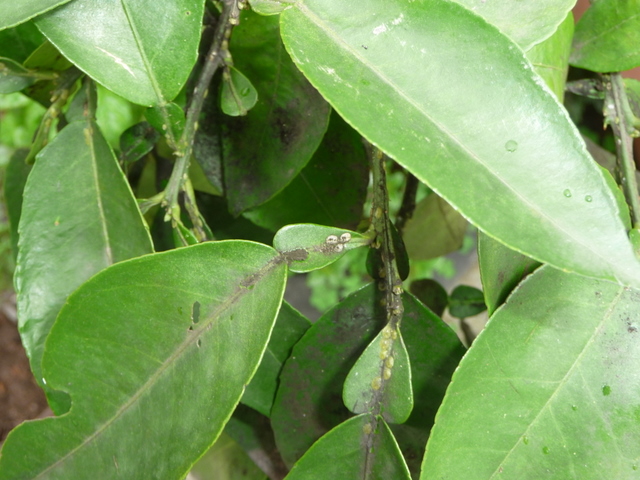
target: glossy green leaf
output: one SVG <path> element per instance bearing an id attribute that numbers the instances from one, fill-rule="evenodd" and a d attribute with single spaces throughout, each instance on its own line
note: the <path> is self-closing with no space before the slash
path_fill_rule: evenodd
<path id="1" fill-rule="evenodd" d="M 278 384 L 278 378 L 283 364 L 289 356 L 293 346 L 302 336 L 311 325 L 308 319 L 286 302 L 283 302 L 270 339 L 267 348 L 257 371 L 251 382 L 246 386 L 241 402 L 268 417 L 271 411 Z"/>
<path id="2" fill-rule="evenodd" d="M 280 14 L 283 40 L 297 65 L 348 122 L 428 185 L 482 230 L 514 249 L 567 270 L 640 286 L 640 264 L 636 259 L 618 215 L 615 198 L 566 113 L 519 50 L 508 38 L 457 4 L 435 0 L 408 2 L 397 0 L 365 0 L 355 3 L 326 0 L 306 0 Z M 379 10 L 384 16 L 370 15 Z"/>
<path id="3" fill-rule="evenodd" d="M 413 408 L 413 393 L 411 383 L 411 373 L 410 360 L 401 333 L 387 325 L 367 347 L 351 369 L 345 380 L 343 394 L 343 400 L 348 409 L 354 413 L 380 413 L 387 422 L 400 424 L 405 422 L 410 415 Z"/>
<path id="4" fill-rule="evenodd" d="M 552 0 L 518 1 L 508 0 L 496 1 L 476 0 L 453 0 L 486 19 L 489 23 L 494 25 L 515 42 L 524 50 L 528 50 L 532 46 L 550 37 L 575 5 L 576 0 Z"/>
<path id="5" fill-rule="evenodd" d="M 223 116 L 219 120 L 222 124 L 224 186 L 229 202 L 230 211 L 235 215 L 247 209 L 261 204 L 273 197 L 294 179 L 311 158 L 318 147 L 327 128 L 330 110 L 329 106 L 298 70 L 287 54 L 280 38 L 277 17 L 264 17 L 248 11 L 243 13 L 240 24 L 235 28 L 230 44 L 234 65 L 250 79 L 258 93 L 258 101 L 246 116 L 238 117 Z"/>
<path id="6" fill-rule="evenodd" d="M 184 85 L 197 58 L 204 4 L 203 0 L 179 0 L 171 2 L 134 1 L 126 0 L 119 2 L 94 2 L 90 0 L 75 0 L 36 19 L 37 26 L 57 48 L 78 67 L 109 89 L 134 103 L 150 106 L 164 103 L 173 99 Z"/>
<path id="7" fill-rule="evenodd" d="M 311 224 L 296 224 L 284 227 L 277 232 L 274 238 L 273 244 L 276 249 L 287 257 L 290 269 L 295 272 L 307 272 L 321 268 L 337 260 L 348 251 L 360 247 L 366 246 L 370 243 L 369 239 L 359 233 L 337 228 Z"/>
<path id="8" fill-rule="evenodd" d="M 0 94 L 6 94 L 20 91 L 36 82 L 35 75 L 18 63 L 8 58 L 0 57 Z"/>
<path id="9" fill-rule="evenodd" d="M 413 215 L 406 223 L 403 230 L 403 238 L 409 257 L 414 260 L 427 260 L 448 254 L 461 248 L 468 224 L 465 218 L 443 199 L 436 194 L 431 194 L 416 205 Z"/>
<path id="10" fill-rule="evenodd" d="M 246 115 L 251 108 L 255 105 L 258 99 L 258 94 L 255 88 L 249 79 L 237 69 L 233 67 L 229 67 L 228 74 L 223 76 L 223 82 L 221 90 L 221 108 L 224 113 L 231 116 L 241 116 Z"/>
<path id="11" fill-rule="evenodd" d="M 4 200 L 9 224 L 11 240 L 11 248 L 14 260 L 16 259 L 18 250 L 18 227 L 22 209 L 24 187 L 32 167 L 25 162 L 29 153 L 29 149 L 17 149 L 11 157 L 5 171 L 3 185 Z"/>
<path id="12" fill-rule="evenodd" d="M 155 145 L 160 138 L 159 132 L 146 122 L 140 122 L 124 131 L 120 138 L 120 151 L 119 160 L 124 165 L 128 165 L 137 161 L 152 150 Z"/>
<path id="13" fill-rule="evenodd" d="M 319 439 L 314 445 L 293 467 L 285 480 L 323 480 L 330 478 L 373 480 L 410 480 L 410 474 L 393 434 L 382 418 L 369 415 L 360 415 L 344 422 Z"/>
<path id="14" fill-rule="evenodd" d="M 412 282 L 409 289 L 411 293 L 436 315 L 441 317 L 448 304 L 448 295 L 445 289 L 436 281 L 432 279 L 420 279 Z"/>
<path id="15" fill-rule="evenodd" d="M 599 72 L 612 72 L 628 70 L 640 65 L 640 0 L 599 0 L 592 4 L 577 23 L 570 60 L 571 64 L 578 67 Z"/>
<path id="16" fill-rule="evenodd" d="M 36 27 L 33 22 L 27 22 L 13 28 L 0 31 L 0 56 L 10 58 L 18 62 L 24 62 L 39 45 L 43 43 L 44 37 Z"/>
<path id="17" fill-rule="evenodd" d="M 356 361 L 386 323 L 386 313 L 380 304 L 382 294 L 373 283 L 351 295 L 322 316 L 305 334 L 295 346 L 280 375 L 280 385 L 272 411 L 271 419 L 279 452 L 287 465 L 291 466 L 326 432 L 351 416 L 342 400 L 343 384 L 349 372 Z M 411 361 L 411 377 L 414 394 L 414 410 L 405 424 L 392 427 L 413 475 L 417 475 L 428 435 L 451 375 L 465 350 L 453 331 L 412 296 L 406 293 L 403 297 L 405 311 L 402 326 L 402 332 Z"/>
<path id="18" fill-rule="evenodd" d="M 454 317 L 462 319 L 476 315 L 488 309 L 485 303 L 483 292 L 477 288 L 465 285 L 458 285 L 452 292 L 449 297 L 449 313 Z"/>
<path id="19" fill-rule="evenodd" d="M 568 68 L 568 62 L 574 30 L 574 22 L 573 15 L 570 13 L 558 27 L 553 35 L 530 49 L 526 52 L 526 56 L 532 64 L 535 70 L 543 79 L 558 99 L 563 100 Z"/>
<path id="20" fill-rule="evenodd" d="M 67 415 L 24 424 L 12 432 L 4 445 L 0 462 L 0 478 L 83 478 L 90 472 L 99 472 L 100 478 L 182 478 L 193 464 L 215 440 L 241 397 L 244 387 L 255 371 L 266 346 L 284 292 L 286 267 L 270 247 L 250 242 L 230 241 L 202 244 L 147 256 L 117 264 L 95 276 L 70 296 L 47 340 L 43 368 L 48 385 L 71 394 L 73 408 Z"/>
<path id="21" fill-rule="evenodd" d="M 8 0 L 0 0 L 0 9 L 3 13 L 0 22 L 0 29 L 14 26 L 23 23 L 60 5 L 67 3 L 70 0 L 22 0 L 19 2 Z"/>
<path id="22" fill-rule="evenodd" d="M 471 480 L 498 478 L 537 480 L 543 478 L 562 480 L 570 479 L 593 480 L 605 478 L 630 480 L 638 477 L 640 450 L 640 432 L 638 428 L 638 397 L 640 390 L 640 375 L 636 367 L 640 359 L 640 292 L 609 283 L 565 273 L 545 265 L 526 279 L 501 309 L 496 312 L 465 357 L 454 375 L 428 444 L 421 479 L 444 478 Z"/>
<path id="23" fill-rule="evenodd" d="M 186 121 L 184 110 L 174 102 L 170 102 L 165 104 L 152 107 L 145 111 L 145 117 L 149 123 L 153 127 L 167 138 L 170 144 L 175 144 L 182 134 Z"/>
<path id="24" fill-rule="evenodd" d="M 19 228 L 20 241 L 15 283 L 18 296 L 17 307 L 20 333 L 36 379 L 42 385 L 41 362 L 45 340 L 58 313 L 70 293 L 97 272 L 116 262 L 149 253 L 152 249 L 151 242 L 135 200 L 114 156 L 94 122 L 84 120 L 71 123 L 60 132 L 53 141 L 40 152 L 26 185 Z"/>
<path id="25" fill-rule="evenodd" d="M 478 257 L 485 302 L 490 316 L 501 305 L 505 302 L 508 296 L 522 280 L 540 266 L 539 262 L 510 249 L 479 231 L 478 240 Z"/>
<path id="26" fill-rule="evenodd" d="M 337 113 L 332 112 L 328 129 L 320 145 L 309 162 L 296 178 L 283 190 L 273 198 L 262 205 L 245 212 L 244 216 L 256 224 L 275 231 L 286 225 L 304 222 L 337 226 L 353 230 L 357 227 L 362 217 L 362 206 L 365 200 L 369 177 L 369 164 L 360 135 L 348 125 Z"/>
<path id="27" fill-rule="evenodd" d="M 45 39 L 29 56 L 24 63 L 25 67 L 32 68 L 38 68 L 56 70 L 60 71 L 65 70 L 72 66 L 72 65 L 51 42 Z"/>

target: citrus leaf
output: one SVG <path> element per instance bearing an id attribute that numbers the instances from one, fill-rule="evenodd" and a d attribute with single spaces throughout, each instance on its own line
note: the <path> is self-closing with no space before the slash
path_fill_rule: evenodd
<path id="1" fill-rule="evenodd" d="M 16 2 L 9 0 L 0 0 L 0 9 L 3 13 L 0 22 L 0 30 L 9 27 L 15 26 L 24 22 L 69 1 L 70 0 L 23 0 Z"/>
<path id="2" fill-rule="evenodd" d="M 575 66 L 598 72 L 612 72 L 628 70 L 640 65 L 640 0 L 598 0 L 587 9 L 576 26 L 570 62 Z"/>
<path id="3" fill-rule="evenodd" d="M 17 92 L 31 85 L 37 81 L 34 74 L 17 62 L 9 58 L 0 57 L 0 94 L 5 94 Z"/>
<path id="4" fill-rule="evenodd" d="M 351 295 L 326 313 L 310 328 L 295 346 L 280 375 L 280 384 L 271 414 L 271 421 L 279 451 L 286 464 L 292 466 L 324 433 L 352 416 L 342 402 L 343 383 L 356 361 L 386 323 L 386 313 L 380 302 L 382 294 L 374 284 L 370 284 Z M 405 312 L 401 329 L 411 361 L 411 377 L 414 400 L 413 412 L 405 424 L 391 426 L 413 475 L 418 476 L 420 463 L 433 420 L 451 376 L 465 350 L 453 330 L 406 292 L 403 298 Z"/>
<path id="5" fill-rule="evenodd" d="M 225 241 L 198 245 L 146 256 L 117 264 L 95 276 L 70 296 L 47 340 L 43 368 L 48 384 L 72 395 L 73 409 L 61 417 L 26 423 L 12 431 L 4 446 L 0 460 L 0 478 L 83 478 L 90 472 L 100 471 L 100 478 L 182 478 L 193 464 L 212 444 L 235 408 L 265 349 L 284 291 L 286 267 L 273 249 L 264 245 L 242 241 Z"/>
<path id="6" fill-rule="evenodd" d="M 261 362 L 255 375 L 244 392 L 241 402 L 268 417 L 271 411 L 277 388 L 279 375 L 283 365 L 290 353 L 293 346 L 302 336 L 310 326 L 310 321 L 294 308 L 284 301 L 279 312 L 272 334 Z"/>
<path id="7" fill-rule="evenodd" d="M 499 1 L 473 0 L 453 0 L 484 18 L 488 22 L 499 28 L 503 33 L 509 37 L 524 50 L 528 49 L 551 36 L 566 17 L 575 4 L 575 0 L 539 0 L 534 2 L 505 0 Z"/>
<path id="8" fill-rule="evenodd" d="M 586 150 L 583 142 L 567 114 L 534 72 L 520 49 L 496 29 L 456 3 L 434 0 L 408 2 L 397 0 L 365 0 L 356 3 L 333 0 L 306 0 L 280 13 L 283 40 L 297 65 L 332 105 L 356 129 L 428 185 L 479 228 L 514 249 L 559 268 L 632 285 L 640 285 L 640 267 L 618 216 L 618 207 L 614 195 Z M 381 17 L 370 12 L 385 12 Z"/>
<path id="9" fill-rule="evenodd" d="M 95 273 L 114 263 L 151 252 L 151 240 L 127 182 L 110 149 L 95 123 L 85 120 L 69 124 L 39 154 L 25 186 L 19 229 L 20 241 L 15 279 L 19 330 L 36 379 L 43 386 L 41 363 L 45 340 L 58 313 L 68 295 Z M 62 413 L 56 406 L 51 405 L 55 412 Z"/>
<path id="10" fill-rule="evenodd" d="M 237 69 L 233 67 L 229 67 L 228 79 L 227 75 L 223 76 L 223 82 L 221 90 L 221 108 L 224 113 L 231 116 L 239 116 L 246 115 L 251 108 L 255 105 L 258 99 L 258 94 L 255 88 L 249 79 Z"/>
<path id="11" fill-rule="evenodd" d="M 29 153 L 29 149 L 17 149 L 10 158 L 5 173 L 4 186 L 4 201 L 6 206 L 7 218 L 9 222 L 11 241 L 11 248 L 14 260 L 17 258 L 18 248 L 18 227 L 22 209 L 24 187 L 32 167 L 25 162 Z"/>
<path id="12" fill-rule="evenodd" d="M 36 19 L 37 26 L 56 47 L 79 68 L 112 91 L 134 103 L 149 106 L 164 103 L 173 99 L 184 85 L 197 58 L 204 4 L 204 0 L 179 0 L 171 2 L 161 2 L 124 0 L 119 2 L 94 2 L 90 0 L 75 0 Z"/>
<path id="13" fill-rule="evenodd" d="M 0 56 L 7 57 L 19 62 L 23 62 L 44 42 L 44 37 L 34 24 L 30 21 L 12 28 L 0 31 Z"/>
<path id="14" fill-rule="evenodd" d="M 360 415 L 344 422 L 319 439 L 313 446 L 293 467 L 285 480 L 324 480 L 328 478 L 343 478 L 368 480 L 379 479 L 410 480 L 410 475 L 397 443 L 391 431 L 382 418 L 370 415 Z"/>
<path id="15" fill-rule="evenodd" d="M 348 409 L 354 413 L 374 413 L 379 412 L 387 422 L 400 424 L 405 422 L 410 415 L 413 408 L 413 393 L 411 383 L 411 375 L 410 360 L 401 333 L 387 325 L 367 347 L 351 369 L 345 380 L 343 394 L 343 400 Z"/>
<path id="16" fill-rule="evenodd" d="M 479 314 L 487 309 L 482 291 L 474 287 L 463 285 L 458 285 L 452 292 L 449 297 L 449 313 L 454 317 L 464 319 Z"/>
<path id="17" fill-rule="evenodd" d="M 273 242 L 274 248 L 287 257 L 290 269 L 295 272 L 307 272 L 321 268 L 337 260 L 349 250 L 368 245 L 370 243 L 369 239 L 359 233 L 337 228 L 311 224 L 296 224 L 284 227 L 277 232 Z"/>
<path id="18" fill-rule="evenodd" d="M 640 360 L 640 291 L 568 273 L 544 266 L 527 278 L 491 318 L 468 352 L 454 375 L 440 410 L 424 458 L 421 479 L 444 478 L 475 480 L 503 478 L 530 480 L 545 478 L 557 480 L 575 479 L 592 480 L 607 478 L 629 480 L 637 478 L 640 438 L 637 400 L 640 389 L 640 375 L 636 366 Z"/>

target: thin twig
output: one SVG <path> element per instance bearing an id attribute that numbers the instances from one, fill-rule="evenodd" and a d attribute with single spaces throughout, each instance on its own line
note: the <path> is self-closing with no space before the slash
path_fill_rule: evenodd
<path id="1" fill-rule="evenodd" d="M 217 24 L 212 45 L 206 56 L 204 66 L 196 84 L 187 112 L 185 127 L 182 135 L 177 144 L 176 161 L 165 191 L 165 196 L 162 204 L 167 210 L 166 220 L 170 219 L 174 222 L 178 222 L 180 217 L 178 199 L 179 193 L 183 188 L 186 178 L 199 118 L 208 90 L 209 85 L 214 74 L 223 63 L 228 53 L 228 41 L 233 27 L 239 23 L 239 13 L 238 0 L 224 0 L 223 9 Z M 194 226 L 200 219 L 193 219 Z"/>
<path id="2" fill-rule="evenodd" d="M 407 221 L 412 218 L 413 213 L 416 207 L 416 200 L 417 192 L 420 182 L 413 174 L 407 172 L 407 178 L 401 206 L 398 212 L 396 220 L 396 227 L 399 233 L 401 233 Z"/>
<path id="3" fill-rule="evenodd" d="M 611 124 L 616 141 L 618 168 L 620 172 L 620 180 L 626 199 L 631 211 L 632 222 L 634 228 L 640 227 L 640 198 L 638 194 L 638 187 L 635 174 L 636 170 L 633 154 L 633 140 L 631 135 L 634 131 L 633 118 L 621 75 L 617 73 L 612 73 L 607 78 L 611 81 L 606 82 L 607 95 L 605 101 L 605 108 L 611 112 L 611 105 L 613 101 L 613 120 Z"/>

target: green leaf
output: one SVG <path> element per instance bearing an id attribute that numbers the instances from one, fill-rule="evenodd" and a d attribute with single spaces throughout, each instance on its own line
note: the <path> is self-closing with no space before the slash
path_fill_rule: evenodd
<path id="1" fill-rule="evenodd" d="M 78 90 L 69 105 L 65 117 L 67 122 L 71 123 L 77 121 L 94 121 L 97 107 L 97 91 L 95 83 L 89 78 L 85 77 L 80 88 Z"/>
<path id="2" fill-rule="evenodd" d="M 281 12 L 293 3 L 292 1 L 266 0 L 249 0 L 249 4 L 251 5 L 251 9 L 257 13 L 263 15 L 273 15 L 278 14 Z"/>
<path id="3" fill-rule="evenodd" d="M 286 302 L 283 302 L 263 358 L 255 375 L 244 392 L 241 402 L 268 417 L 271 411 L 278 384 L 278 378 L 283 364 L 289 356 L 294 344 L 298 341 L 310 326 L 309 320 Z"/>
<path id="4" fill-rule="evenodd" d="M 145 117 L 151 126 L 153 126 L 158 132 L 162 134 L 168 139 L 169 143 L 175 145 L 177 141 L 181 136 L 185 126 L 186 120 L 184 110 L 174 102 L 170 102 L 165 104 L 152 107 L 145 111 Z"/>
<path id="5" fill-rule="evenodd" d="M 125 165 L 129 165 L 139 160 L 151 151 L 160 138 L 158 131 L 152 127 L 148 122 L 141 122 L 136 124 L 124 131 L 120 138 L 120 148 L 121 152 L 118 159 Z"/>
<path id="6" fill-rule="evenodd" d="M 629 102 L 632 111 L 635 116 L 640 118 L 640 81 L 630 78 L 624 78 L 624 83 L 625 89 Z"/>
<path id="7" fill-rule="evenodd" d="M 426 260 L 439 257 L 455 251 L 461 248 L 468 223 L 465 218 L 443 199 L 436 194 L 432 193 L 418 203 L 412 217 L 407 221 L 403 230 L 403 238 L 409 257 L 414 260 Z"/>
<path id="8" fill-rule="evenodd" d="M 36 27 L 33 22 L 27 22 L 13 28 L 0 31 L 0 56 L 10 58 L 18 62 L 24 62 L 38 46 L 43 43 L 44 37 Z"/>
<path id="9" fill-rule="evenodd" d="M 162 104 L 173 99 L 184 85 L 197 58 L 204 4 L 203 0 L 179 0 L 171 2 L 157 2 L 124 0 L 120 2 L 95 2 L 91 0 L 75 0 L 36 19 L 37 26 L 58 49 L 77 66 L 109 89 L 134 103 L 148 106 Z"/>
<path id="10" fill-rule="evenodd" d="M 438 1 L 364 0 L 356 3 L 331 0 L 306 0 L 280 14 L 283 39 L 296 64 L 348 122 L 439 194 L 479 228 L 514 249 L 564 269 L 629 284 L 640 285 L 640 267 L 618 216 L 615 198 L 566 113 L 535 73 L 521 51 L 497 30 L 455 3 Z M 385 12 L 381 18 L 370 12 Z"/>
<path id="11" fill-rule="evenodd" d="M 260 470 L 238 443 L 223 431 L 211 448 L 198 461 L 191 470 L 187 478 L 190 480 L 268 480 L 266 474 Z"/>
<path id="12" fill-rule="evenodd" d="M 295 272 L 307 272 L 321 268 L 334 262 L 348 251 L 360 247 L 366 246 L 371 242 L 368 238 L 356 232 L 325 226 L 310 224 L 297 224 L 284 227 L 277 232 L 273 241 L 274 248 L 286 256 L 291 270 Z"/>
<path id="13" fill-rule="evenodd" d="M 293 180 L 308 162 L 319 145 L 328 125 L 330 110 L 329 106 L 298 70 L 286 53 L 279 34 L 278 19 L 274 17 L 264 17 L 248 11 L 243 13 L 240 24 L 235 28 L 230 44 L 234 65 L 250 78 L 258 94 L 258 101 L 246 116 L 238 117 L 221 116 L 222 128 L 224 185 L 231 213 L 237 215 L 244 210 L 260 205 L 274 196 Z"/>
<path id="14" fill-rule="evenodd" d="M 10 27 L 23 23 L 60 5 L 67 3 L 70 0 L 23 0 L 16 2 L 9 0 L 0 0 L 0 9 L 3 13 L 0 23 L 0 29 L 4 29 Z"/>
<path id="15" fill-rule="evenodd" d="M 117 264 L 95 276 L 70 296 L 47 340 L 43 368 L 48 385 L 71 394 L 73 408 L 67 415 L 24 424 L 12 432 L 4 445 L 0 465 L 0 478 L 83 478 L 90 471 L 100 471 L 100 478 L 181 478 L 218 436 L 240 398 L 245 385 L 254 373 L 266 346 L 284 292 L 286 267 L 270 247 L 250 242 L 231 241 L 202 244 L 147 256 Z"/>
<path id="16" fill-rule="evenodd" d="M 490 316 L 496 309 L 505 302 L 508 296 L 524 278 L 538 268 L 542 264 L 509 248 L 479 231 L 478 240 L 478 257 L 484 295 L 484 299 Z"/>
<path id="17" fill-rule="evenodd" d="M 32 167 L 25 162 L 29 153 L 29 149 L 18 149 L 12 155 L 6 168 L 5 177 L 3 182 L 4 194 L 4 198 L 10 229 L 11 245 L 14 261 L 18 253 L 18 227 L 22 209 L 24 187 Z"/>
<path id="18" fill-rule="evenodd" d="M 575 66 L 598 72 L 612 72 L 628 70 L 640 65 L 640 0 L 599 0 L 591 5 L 586 11 L 576 26 L 570 63 Z"/>
<path id="19" fill-rule="evenodd" d="M 405 422 L 410 415 L 413 408 L 413 393 L 411 383 L 411 370 L 409 357 L 401 334 L 398 330 L 387 325 L 367 347 L 351 369 L 345 380 L 343 394 L 343 400 L 348 409 L 354 413 L 380 413 L 387 422 L 400 424 Z"/>
<path id="20" fill-rule="evenodd" d="M 459 285 L 454 289 L 449 297 L 449 313 L 454 317 L 462 319 L 476 315 L 486 310 L 487 306 L 485 305 L 484 296 L 482 291 L 474 287 L 463 285 Z"/>
<path id="21" fill-rule="evenodd" d="M 113 263 L 152 252 L 151 241 L 134 198 L 112 152 L 95 124 L 88 121 L 79 121 L 68 125 L 39 154 L 26 184 L 19 228 L 20 241 L 15 282 L 17 294 L 18 323 L 23 344 L 29 357 L 32 370 L 39 384 L 43 385 L 41 363 L 45 340 L 58 313 L 70 293 L 96 273 Z M 60 410 L 53 404 L 54 412 Z"/>
<path id="22" fill-rule="evenodd" d="M 223 82 L 221 90 L 221 108 L 224 113 L 231 116 L 241 116 L 246 115 L 251 108 L 255 105 L 258 99 L 258 93 L 247 77 L 234 67 L 229 67 L 228 72 L 223 75 Z"/>
<path id="23" fill-rule="evenodd" d="M 574 22 L 573 15 L 570 13 L 558 27 L 553 35 L 530 49 L 526 52 L 526 56 L 532 64 L 535 70 L 543 79 L 558 99 L 562 102 L 564 95 L 566 81 L 568 69 L 568 62 L 574 30 Z"/>
<path id="24" fill-rule="evenodd" d="M 360 415 L 341 424 L 322 437 L 293 467 L 285 480 L 322 480 L 333 478 L 373 480 L 410 480 L 410 474 L 393 434 L 382 418 L 370 415 Z"/>
<path id="25" fill-rule="evenodd" d="M 8 58 L 0 57 L 0 94 L 6 94 L 20 91 L 36 82 L 37 80 L 34 74 L 18 63 Z"/>
<path id="26" fill-rule="evenodd" d="M 305 222 L 329 225 L 350 229 L 356 229 L 362 217 L 362 206 L 365 200 L 369 176 L 369 163 L 360 135 L 348 125 L 337 113 L 332 112 L 328 129 L 320 145 L 309 162 L 284 190 L 262 205 L 244 212 L 244 216 L 256 224 L 274 231 L 286 225 Z"/>
<path id="27" fill-rule="evenodd" d="M 448 304 L 448 295 L 445 289 L 436 281 L 432 279 L 418 279 L 420 280 L 413 281 L 410 286 L 410 292 L 428 308 L 439 317 L 441 317 Z"/>
<path id="28" fill-rule="evenodd" d="M 480 16 L 498 28 L 515 42 L 524 50 L 528 50 L 532 46 L 550 37 L 566 17 L 575 4 L 575 0 L 551 0 L 523 1 L 504 0 L 500 1 L 472 0 L 454 0 Z"/>
<path id="29" fill-rule="evenodd" d="M 272 411 L 271 420 L 279 452 L 287 465 L 295 463 L 313 443 L 328 431 L 350 417 L 349 412 L 342 402 L 343 383 L 356 361 L 386 323 L 386 312 L 379 302 L 383 295 L 374 284 L 370 284 L 348 297 L 326 313 L 310 328 L 295 346 L 280 375 L 280 384 Z M 414 410 L 405 424 L 392 426 L 413 475 L 417 475 L 428 434 L 450 378 L 464 351 L 454 331 L 429 311 L 411 295 L 404 293 L 403 300 L 405 311 L 401 330 L 411 362 L 411 378 L 414 395 Z"/>
<path id="30" fill-rule="evenodd" d="M 638 428 L 638 393 L 640 389 L 640 376 L 636 367 L 640 361 L 640 292 L 609 283 L 564 273 L 545 265 L 523 282 L 502 308 L 495 313 L 464 358 L 454 376 L 441 408 L 424 457 L 422 479 L 445 478 L 472 480 L 503 478 L 528 480 L 551 479 L 636 479 L 640 452 L 640 432 Z"/>

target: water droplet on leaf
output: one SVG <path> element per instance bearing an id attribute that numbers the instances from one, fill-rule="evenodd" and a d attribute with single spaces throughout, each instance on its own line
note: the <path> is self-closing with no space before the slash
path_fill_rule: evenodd
<path id="1" fill-rule="evenodd" d="M 546 446 L 542 448 L 542 450 L 543 454 L 547 455 L 551 452 L 550 451 L 549 447 Z"/>
<path id="2" fill-rule="evenodd" d="M 565 189 L 563 192 L 563 195 L 568 198 L 570 198 L 572 195 L 571 191 L 569 189 Z"/>
<path id="3" fill-rule="evenodd" d="M 593 199 L 591 195 L 586 195 L 585 197 L 585 201 L 591 203 Z"/>
<path id="4" fill-rule="evenodd" d="M 522 437 L 523 442 L 526 446 L 527 445 L 529 444 L 529 440 L 527 436 L 526 435 Z"/>
<path id="5" fill-rule="evenodd" d="M 513 140 L 510 140 L 505 143 L 505 149 L 509 152 L 514 152 L 516 151 L 518 147 L 518 143 L 517 142 Z"/>

